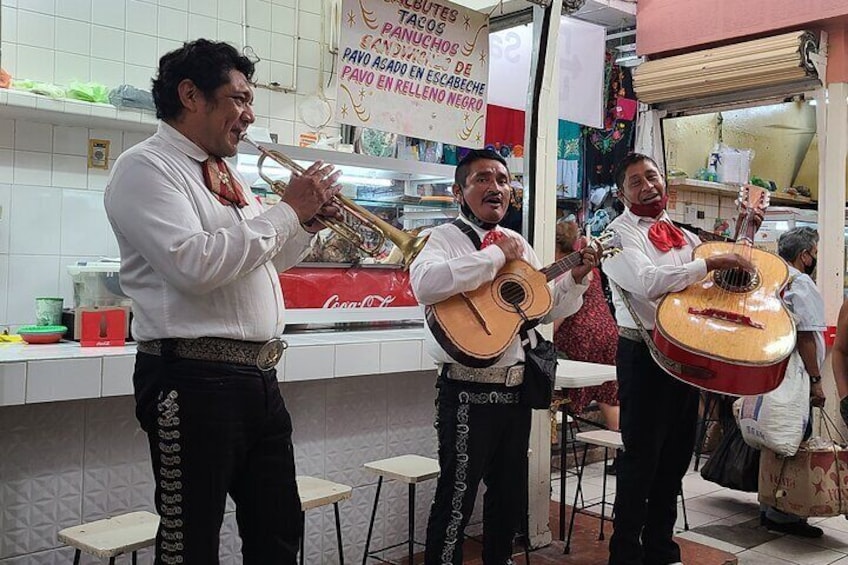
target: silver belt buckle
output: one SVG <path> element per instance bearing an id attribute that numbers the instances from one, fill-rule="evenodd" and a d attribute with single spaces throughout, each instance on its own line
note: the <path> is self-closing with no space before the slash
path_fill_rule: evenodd
<path id="1" fill-rule="evenodd" d="M 287 342 L 281 338 L 277 337 L 269 340 L 262 345 L 257 355 L 256 365 L 260 370 L 265 371 L 273 369 L 279 362 L 284 352 L 288 346 Z"/>
<path id="2" fill-rule="evenodd" d="M 523 382 L 523 371 L 524 367 L 521 365 L 516 365 L 508 369 L 505 381 L 505 386 L 510 387 L 517 386 Z"/>

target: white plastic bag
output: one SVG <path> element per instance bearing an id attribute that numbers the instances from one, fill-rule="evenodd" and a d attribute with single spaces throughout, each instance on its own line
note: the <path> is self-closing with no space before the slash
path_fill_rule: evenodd
<path id="1" fill-rule="evenodd" d="M 738 411 L 739 423 L 743 438 L 748 445 L 758 449 L 765 448 L 782 456 L 794 456 L 803 439 L 809 416 L 809 402 L 810 388 L 809 379 L 799 354 L 795 350 L 790 357 L 784 379 L 777 389 L 762 395 L 742 397 L 735 402 L 741 404 Z"/>

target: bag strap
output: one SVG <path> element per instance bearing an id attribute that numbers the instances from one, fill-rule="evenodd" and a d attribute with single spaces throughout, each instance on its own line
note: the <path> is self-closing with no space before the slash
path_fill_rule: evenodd
<path id="1" fill-rule="evenodd" d="M 478 235 L 471 226 L 458 217 L 451 223 L 463 232 L 472 242 L 477 250 L 480 250 L 482 246 L 482 243 Z"/>
<path id="2" fill-rule="evenodd" d="M 704 379 L 709 379 L 715 376 L 713 372 L 703 368 L 672 360 L 660 351 L 657 347 L 652 337 L 633 308 L 630 298 L 630 294 L 610 279 L 610 285 L 614 287 L 618 292 L 635 323 L 640 334 L 655 361 L 665 369 L 681 374 L 689 375 L 695 378 Z"/>

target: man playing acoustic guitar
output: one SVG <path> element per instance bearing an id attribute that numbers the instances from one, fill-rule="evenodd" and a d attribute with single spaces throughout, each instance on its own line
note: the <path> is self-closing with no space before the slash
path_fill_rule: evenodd
<path id="1" fill-rule="evenodd" d="M 610 565 L 663 565 L 681 562 L 680 549 L 672 539 L 677 514 L 676 499 L 681 490 L 681 482 L 693 454 L 699 394 L 698 390 L 669 375 L 654 360 L 638 329 L 638 323 L 650 331 L 653 327 L 658 303 L 665 293 L 679 291 L 702 279 L 713 269 L 753 269 L 751 263 L 740 255 L 731 253 L 693 260 L 693 249 L 701 243 L 697 236 L 674 226 L 665 210 L 667 198 L 665 181 L 655 161 L 644 154 L 630 154 L 617 165 L 615 176 L 619 197 L 627 209 L 608 226 L 621 236 L 622 252 L 603 263 L 603 269 L 612 283 L 619 338 L 616 360 L 620 407 L 620 423 L 625 450 L 618 456 L 614 527 L 610 543 Z M 618 288 L 629 293 L 631 307 L 640 320 L 635 321 Z"/>
<path id="2" fill-rule="evenodd" d="M 440 474 L 427 528 L 425 560 L 426 565 L 461 564 L 464 530 L 472 513 L 480 480 L 485 480 L 483 562 L 488 565 L 511 564 L 512 542 L 525 514 L 527 453 L 532 409 L 520 403 L 520 391 L 524 376 L 525 353 L 519 336 L 514 337 L 504 353 L 491 367 L 474 368 L 457 363 L 437 342 L 428 327 L 427 350 L 439 366 L 436 425 L 439 443 Z M 507 211 L 512 194 L 509 173 L 504 159 L 492 150 L 476 150 L 470 152 L 457 166 L 453 191 L 462 210 L 457 222 L 432 228 L 427 244 L 409 268 L 412 287 L 421 305 L 433 305 L 460 293 L 469 292 L 493 280 L 508 261 L 522 259 L 537 269 L 541 266 L 532 248 L 518 233 L 498 226 Z M 553 306 L 542 322 L 573 314 L 583 305 L 581 296 L 588 286 L 587 276 L 598 261 L 597 252 L 591 246 L 582 251 L 582 262 L 552 285 Z"/>

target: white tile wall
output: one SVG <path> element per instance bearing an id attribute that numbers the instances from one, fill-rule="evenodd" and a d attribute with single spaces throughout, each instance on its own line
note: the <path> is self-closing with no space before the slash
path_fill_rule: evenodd
<path id="1" fill-rule="evenodd" d="M 153 509 L 154 490 L 146 435 L 138 428 L 131 395 L 115 398 L 0 407 L 0 506 L 5 510 L 0 524 L 0 562 L 60 565 L 71 561 L 73 554 L 56 543 L 56 532 L 61 528 L 119 513 Z M 432 429 L 434 388 L 431 373 L 408 373 L 395 375 L 281 384 L 281 391 L 292 416 L 297 472 L 354 485 L 353 498 L 340 504 L 340 509 L 346 561 L 357 562 L 361 557 L 376 489 L 376 476 L 361 471 L 361 462 L 387 456 L 385 438 L 395 427 L 409 438 L 425 437 L 421 445 L 407 444 L 404 451 L 435 457 L 435 433 Z M 393 481 L 384 483 L 372 541 L 374 547 L 404 539 L 407 525 L 407 486 Z M 307 512 L 306 563 L 338 564 L 332 506 Z M 221 534 L 220 563 L 237 565 L 242 562 L 232 503 L 228 504 Z M 422 540 L 435 480 L 419 485 L 416 500 L 416 537 Z M 15 373 L 6 364 L 0 375 L 0 406 L 4 397 L 6 376 Z M 153 560 L 149 551 L 139 555 L 139 563 L 149 565 Z M 377 441 L 377 449 L 365 451 Z M 84 559 L 86 565 L 101 562 Z"/>
<path id="2" fill-rule="evenodd" d="M 185 40 L 200 37 L 227 40 L 240 47 L 243 40 L 241 22 L 244 15 L 250 26 L 248 42 L 262 60 L 257 67 L 257 79 L 289 85 L 298 71 L 298 95 L 256 90 L 257 124 L 271 129 L 282 143 L 296 143 L 296 135 L 309 129 L 298 121 L 296 105 L 317 87 L 319 58 L 328 54 L 319 48 L 321 24 L 321 2 L 300 2 L 300 14 L 295 13 L 293 0 L 249 0 L 243 15 L 241 2 L 211 0 L 29 0 L 24 2 L 3 0 L 1 13 L 2 66 L 16 77 L 65 84 L 75 81 L 95 81 L 111 86 L 128 83 L 149 89 L 159 56 Z M 109 228 L 102 234 L 105 218 L 98 196 L 85 193 L 104 190 L 109 172 L 86 167 L 87 139 L 108 137 L 112 142 L 110 163 L 126 148 L 146 137 L 141 134 L 118 131 L 103 132 L 30 121 L 0 120 L 0 268 L 0 326 L 30 323 L 30 306 L 37 288 L 57 289 L 67 276 L 59 257 L 117 255 L 117 247 Z M 300 26 L 300 58 L 296 70 L 292 54 L 296 20 Z M 80 106 L 95 115 L 118 115 L 111 107 Z M 36 107 L 36 99 L 8 92 L 9 99 Z M 317 367 L 313 374 L 293 378 L 319 378 L 326 375 Z M 56 105 L 51 99 L 38 99 L 39 108 Z"/>

